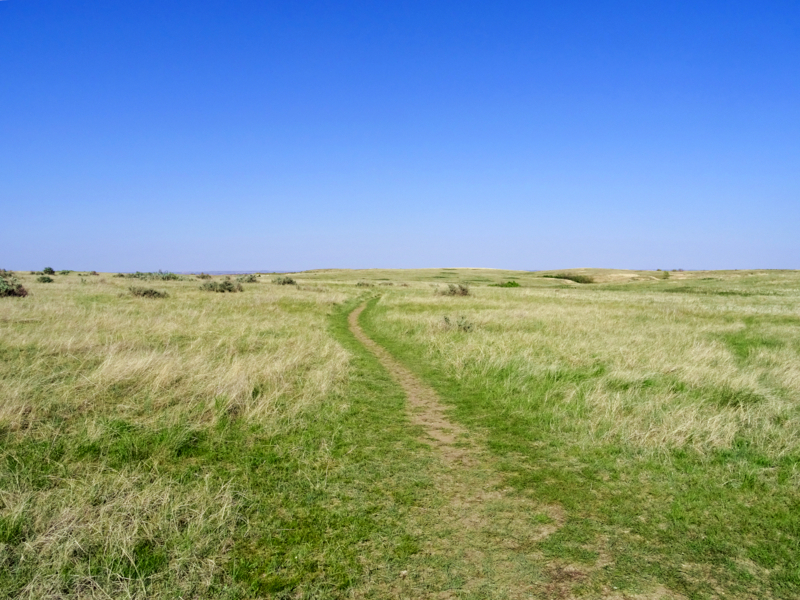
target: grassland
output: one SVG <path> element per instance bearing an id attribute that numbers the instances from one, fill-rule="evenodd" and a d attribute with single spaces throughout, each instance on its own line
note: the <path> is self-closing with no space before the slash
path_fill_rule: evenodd
<path id="1" fill-rule="evenodd" d="M 538 273 L 474 269 L 319 271 L 290 274 L 297 285 L 275 285 L 266 274 L 236 293 L 208 293 L 194 276 L 133 282 L 168 294 L 163 298 L 131 294 L 131 280 L 107 275 L 53 274 L 53 283 L 38 283 L 35 275 L 16 274 L 29 296 L 0 298 L 0 595 L 7 597 L 143 597 L 406 598 L 437 597 L 796 598 L 800 588 L 800 273 L 771 271 L 669 272 L 575 270 Z M 481 509 L 488 525 L 471 529 L 459 526 L 458 469 L 444 463 L 406 410 L 403 390 L 347 328 L 347 314 L 368 299 L 360 321 L 366 333 L 437 392 L 453 424 L 483 450 L 468 482 L 498 490 Z M 450 284 L 469 284 L 468 297 L 436 294 Z"/>

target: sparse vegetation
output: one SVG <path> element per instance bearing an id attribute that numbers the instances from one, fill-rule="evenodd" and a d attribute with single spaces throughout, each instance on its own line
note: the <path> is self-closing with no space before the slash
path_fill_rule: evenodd
<path id="1" fill-rule="evenodd" d="M 196 278 L 203 280 L 211 279 L 213 277 L 210 275 L 205 273 L 201 273 L 195 276 L 198 277 Z"/>
<path id="2" fill-rule="evenodd" d="M 370 282 L 365 280 L 361 280 L 356 283 L 356 287 L 372 287 L 375 285 L 374 284 Z"/>
<path id="3" fill-rule="evenodd" d="M 72 273 L 74 271 L 70 270 L 61 270 L 56 273 L 59 275 L 68 275 Z"/>
<path id="4" fill-rule="evenodd" d="M 448 316 L 444 316 L 443 320 L 446 329 L 450 329 L 453 328 L 465 333 L 473 331 L 474 325 L 464 316 L 459 316 L 455 322 L 451 322 L 450 318 Z"/>
<path id="5" fill-rule="evenodd" d="M 133 286 L 128 289 L 132 295 L 137 297 L 154 298 L 165 298 L 170 295 L 165 291 L 161 291 L 151 288 Z"/>
<path id="6" fill-rule="evenodd" d="M 501 283 L 495 284 L 491 284 L 491 287 L 512 288 L 516 288 L 521 286 L 519 283 L 515 281 L 507 281 Z"/>

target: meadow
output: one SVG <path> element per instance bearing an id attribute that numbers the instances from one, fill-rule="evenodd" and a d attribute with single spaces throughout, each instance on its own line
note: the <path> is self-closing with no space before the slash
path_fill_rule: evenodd
<path id="1" fill-rule="evenodd" d="M 527 272 L 474 269 L 324 271 L 236 278 L 165 274 L 15 273 L 29 295 L 0 299 L 0 597 L 445 598 L 797 598 L 800 585 L 800 271 L 683 272 L 590 270 Z M 364 332 L 438 395 L 458 447 L 471 448 L 468 460 L 448 460 L 408 409 L 405 390 L 348 326 L 348 314 L 365 303 L 358 321 Z"/>

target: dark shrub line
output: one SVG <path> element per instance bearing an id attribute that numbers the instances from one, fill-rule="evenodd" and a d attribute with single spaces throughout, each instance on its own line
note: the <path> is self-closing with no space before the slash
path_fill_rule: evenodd
<path id="1" fill-rule="evenodd" d="M 228 293 L 241 292 L 244 290 L 241 283 L 234 283 L 228 279 L 220 282 L 214 281 L 204 283 L 200 287 L 201 290 L 221 293 L 230 292 Z"/>
<path id="2" fill-rule="evenodd" d="M 556 274 L 547 274 L 540 276 L 546 278 L 561 279 L 570 280 L 577 283 L 584 284 L 594 283 L 593 277 L 585 275 L 581 275 L 564 273 L 558 273 Z"/>
<path id="3" fill-rule="evenodd" d="M 129 288 L 129 290 L 133 296 L 139 297 L 152 298 L 164 298 L 168 297 L 168 293 L 165 291 L 160 291 L 155 289 L 149 288 L 139 287 L 133 286 Z"/>
<path id="4" fill-rule="evenodd" d="M 124 278 L 128 278 L 144 280 L 181 280 L 180 276 L 174 273 L 159 271 L 157 272 L 140 272 L 138 271 L 134 273 L 118 273 L 113 277 Z"/>

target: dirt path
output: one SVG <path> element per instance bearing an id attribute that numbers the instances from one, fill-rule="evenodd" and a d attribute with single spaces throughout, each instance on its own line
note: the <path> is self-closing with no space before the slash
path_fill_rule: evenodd
<path id="1" fill-rule="evenodd" d="M 564 521 L 563 512 L 559 506 L 546 506 L 502 488 L 493 459 L 482 448 L 482 440 L 448 419 L 445 408 L 433 390 L 364 333 L 357 320 L 365 308 L 365 303 L 349 314 L 349 327 L 357 339 L 376 355 L 381 363 L 406 391 L 410 420 L 424 429 L 427 443 L 433 448 L 439 460 L 435 476 L 437 492 L 444 501 L 440 505 L 429 509 L 424 519 L 431 529 L 420 532 L 426 543 L 425 551 L 431 559 L 418 565 L 424 572 L 414 572 L 412 568 L 397 581 L 376 582 L 357 596 L 407 598 L 507 598 L 564 597 L 568 589 L 584 577 L 580 571 L 563 566 L 546 566 L 535 544 L 558 529 Z M 431 564 L 449 572 L 444 579 Z"/>

